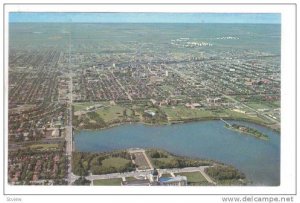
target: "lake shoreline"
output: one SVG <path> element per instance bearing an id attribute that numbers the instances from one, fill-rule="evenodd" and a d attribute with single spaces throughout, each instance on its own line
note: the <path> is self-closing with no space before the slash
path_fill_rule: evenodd
<path id="1" fill-rule="evenodd" d="M 157 148 L 135 148 L 139 150 L 144 150 L 145 154 L 149 159 L 154 168 L 158 170 L 162 174 L 169 174 L 164 170 L 175 170 L 193 167 L 207 167 L 206 169 L 214 168 L 216 170 L 221 174 L 223 169 L 231 169 L 231 171 L 235 172 L 235 176 L 238 174 L 240 177 L 227 177 L 226 179 L 228 182 L 220 180 L 218 178 L 210 176 L 214 181 L 209 183 L 221 186 L 248 186 L 253 183 L 249 180 L 248 180 L 244 173 L 232 165 L 228 164 L 222 162 L 209 159 L 194 157 L 189 157 L 176 154 L 170 152 L 163 149 Z M 126 153 L 130 153 L 131 148 L 127 148 L 125 149 L 121 149 L 109 151 L 95 152 L 73 152 L 73 156 L 78 155 L 75 162 L 72 158 L 72 165 L 75 166 L 75 169 L 80 167 L 80 162 L 86 161 L 85 156 L 92 154 L 95 156 L 99 156 L 106 157 L 102 160 L 108 159 L 112 157 L 117 157 L 118 154 Z M 124 173 L 120 171 L 114 171 L 108 171 L 104 173 L 97 171 L 97 174 L 91 173 L 94 175 L 103 175 L 120 172 L 118 173 Z M 166 158 L 177 160 L 177 165 L 171 165 Z M 82 171 L 77 170 L 77 174 L 74 175 L 82 176 L 83 174 L 78 174 Z M 130 172 L 135 171 L 131 169 L 123 172 Z M 88 174 L 88 171 L 84 171 L 84 176 Z M 204 185 L 198 185 L 201 186 L 206 186 Z M 156 153 L 155 157 L 153 155 Z M 80 157 L 80 160 L 77 158 Z"/>
<path id="2" fill-rule="evenodd" d="M 79 129 L 74 127 L 75 131 L 75 132 L 80 131 L 94 131 L 110 129 L 116 127 L 123 125 L 130 124 L 142 124 L 146 126 L 158 126 L 173 125 L 180 124 L 197 122 L 206 121 L 214 121 L 222 119 L 224 120 L 231 121 L 238 121 L 247 122 L 258 125 L 264 127 L 265 127 L 279 134 L 280 137 L 280 131 L 271 127 L 268 124 L 260 123 L 250 119 L 239 119 L 227 117 L 225 118 L 203 118 L 193 119 L 175 120 L 164 123 L 148 123 L 141 121 L 135 122 L 137 121 L 124 121 L 116 123 L 113 123 L 101 128 L 90 129 L 80 128 Z"/>
<path id="3" fill-rule="evenodd" d="M 88 152 L 106 152 L 123 149 L 132 148 L 157 148 L 165 150 L 176 155 L 194 158 L 208 159 L 231 165 L 245 173 L 249 180 L 255 184 L 272 185 L 278 185 L 279 181 L 278 178 L 280 159 L 279 153 L 280 145 L 280 136 L 276 133 L 268 128 L 257 125 L 248 125 L 267 134 L 271 139 L 267 142 L 262 142 L 257 139 L 246 138 L 224 128 L 225 123 L 219 120 L 215 119 L 204 122 L 181 121 L 175 123 L 183 125 L 176 125 L 174 123 L 168 125 L 148 124 L 133 122 L 131 124 L 121 123 L 116 124 L 107 130 L 82 130 L 75 133 L 75 151 Z M 257 175 L 255 171 L 261 171 Z M 275 159 L 270 159 L 271 155 Z M 258 155 L 262 158 L 257 159 Z"/>

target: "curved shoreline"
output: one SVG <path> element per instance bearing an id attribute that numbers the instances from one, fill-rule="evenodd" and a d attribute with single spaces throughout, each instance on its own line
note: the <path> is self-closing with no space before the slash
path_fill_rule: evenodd
<path id="1" fill-rule="evenodd" d="M 122 144 L 116 148 L 111 146 L 103 148 L 104 151 L 110 151 L 116 149 L 125 149 L 129 147 L 157 148 L 163 149 L 172 153 L 172 154 L 184 156 L 192 158 L 199 158 L 216 161 L 230 165 L 234 166 L 236 168 L 245 173 L 249 180 L 260 183 L 265 184 L 277 184 L 277 179 L 273 181 L 267 178 L 263 178 L 263 180 L 257 179 L 253 173 L 249 170 L 248 163 L 241 162 L 242 164 L 239 163 L 239 160 L 244 160 L 241 158 L 226 158 L 231 156 L 231 154 L 237 154 L 235 153 L 229 153 L 230 155 L 225 157 L 217 155 L 213 152 L 206 154 L 206 152 L 203 154 L 202 150 L 197 151 L 197 144 L 195 146 L 191 151 L 192 152 L 182 153 L 185 149 L 183 148 L 179 150 L 175 147 L 169 147 L 165 144 L 157 146 L 156 142 L 150 141 L 154 139 L 152 139 L 151 134 L 159 134 L 160 132 L 164 132 L 168 139 L 177 138 L 174 140 L 179 140 L 183 135 L 188 134 L 185 132 L 190 132 L 189 129 L 196 129 L 189 134 L 199 134 L 197 129 L 204 129 L 200 132 L 206 132 L 206 128 L 212 129 L 217 128 L 217 131 L 213 130 L 210 132 L 216 132 L 212 138 L 210 135 L 205 136 L 208 133 L 203 133 L 206 138 L 215 146 L 222 146 L 222 144 L 215 145 L 214 140 L 218 137 L 226 139 L 226 134 L 229 133 L 224 127 L 224 122 L 214 119 L 216 121 L 204 120 L 208 122 L 196 122 L 188 124 L 189 121 L 177 121 L 176 124 L 183 124 L 174 126 L 175 122 L 172 122 L 173 127 L 170 122 L 168 125 L 148 124 L 150 123 L 144 124 L 143 122 L 139 122 L 141 124 L 135 124 L 138 122 L 132 122 L 130 126 L 130 122 L 122 123 L 116 123 L 114 126 L 125 124 L 127 125 L 117 127 L 117 128 L 105 130 L 85 131 L 78 132 L 75 137 L 79 142 L 77 142 L 79 151 L 81 150 L 89 152 L 102 151 L 101 143 L 105 143 L 107 139 L 114 147 L 114 140 L 119 139 L 124 140 L 124 145 Z M 246 126 L 250 126 L 259 129 L 266 130 L 266 133 L 270 134 L 271 138 L 269 143 L 267 143 L 268 147 L 266 149 L 271 149 L 273 153 L 273 147 L 269 147 L 270 143 L 277 142 L 280 137 L 277 133 L 277 135 L 269 129 L 265 128 L 262 129 L 257 126 L 253 126 L 249 124 Z M 129 138 L 131 134 L 135 134 L 137 136 L 134 136 L 135 140 L 140 137 L 143 137 L 144 131 L 148 138 L 142 142 L 147 142 L 148 139 L 150 144 L 140 145 L 141 142 L 137 142 L 132 143 Z M 100 143 L 99 146 L 83 148 L 80 147 L 80 143 L 86 139 L 87 140 L 95 140 L 87 143 Z M 235 136 L 229 136 L 229 138 L 240 140 L 247 146 L 249 142 L 245 139 L 238 138 L 239 134 Z M 255 167 L 260 168 L 259 163 L 256 158 L 251 157 L 250 165 L 255 164 Z M 276 169 L 277 165 L 277 160 L 274 161 L 266 162 L 275 166 L 272 168 Z M 171 142 L 170 146 L 176 146 L 181 141 L 177 141 L 172 144 Z M 272 175 L 273 173 L 277 176 L 277 171 L 272 169 L 270 172 Z M 251 139 L 255 143 L 257 142 L 262 143 L 258 140 Z M 100 138 L 98 139 L 98 134 L 101 138 L 104 132 L 104 139 Z M 157 136 L 160 141 L 166 139 L 161 139 L 162 136 Z M 120 136 L 112 137 L 106 135 L 119 135 Z M 219 151 L 212 148 L 208 148 L 213 150 L 207 150 L 209 151 Z M 177 129 L 180 136 L 176 135 Z M 172 132 L 175 136 L 174 138 L 171 133 L 167 132 Z M 256 145 L 254 144 L 250 146 L 256 147 Z M 135 133 L 136 131 L 137 128 L 139 133 Z M 173 129 L 170 131 L 164 129 L 166 129 Z M 247 149 L 251 148 L 251 147 L 244 147 Z M 203 137 L 200 134 L 199 138 Z M 265 146 L 260 147 L 265 149 Z M 192 136 L 186 135 L 190 138 Z M 278 153 L 276 149 L 274 152 Z M 184 131 L 179 129 L 185 129 Z M 89 135 L 92 135 L 90 139 Z M 123 134 L 125 138 L 121 136 Z M 195 143 L 195 139 L 194 141 L 191 143 Z M 251 140 L 250 144 L 253 142 Z M 232 157 L 237 157 L 233 155 Z M 78 135 L 78 139 L 76 138 Z M 211 127 L 204 127 L 209 126 Z"/>
<path id="2" fill-rule="evenodd" d="M 157 126 L 172 125 L 186 123 L 198 122 L 205 121 L 214 121 L 222 119 L 224 120 L 233 121 L 238 121 L 247 122 L 258 125 L 264 127 L 265 127 L 273 131 L 278 133 L 280 137 L 280 130 L 275 129 L 271 127 L 270 126 L 269 124 L 261 123 L 250 119 L 242 118 L 239 119 L 227 117 L 223 118 L 219 117 L 221 118 L 197 118 L 181 120 L 177 120 L 169 121 L 165 123 L 148 123 L 141 121 L 135 122 L 137 121 L 126 121 L 115 123 L 113 123 L 101 128 L 90 129 L 80 128 L 79 129 L 73 126 L 73 129 L 74 127 L 75 131 L 79 131 L 83 130 L 88 131 L 105 130 L 108 129 L 122 125 L 129 124 L 141 124 L 151 126 Z"/>
<path id="3" fill-rule="evenodd" d="M 162 158 L 164 157 L 159 157 L 153 158 L 149 153 L 157 151 L 158 152 L 163 153 L 169 157 L 175 160 L 190 161 L 195 162 L 191 165 L 187 164 L 183 165 L 173 166 L 168 167 L 167 165 L 162 165 L 162 167 L 156 166 L 158 165 L 153 165 L 154 169 L 158 169 L 163 175 L 165 170 L 178 170 L 190 168 L 202 167 L 206 167 L 211 168 L 216 167 L 231 168 L 244 177 L 242 179 L 232 178 L 226 179 L 233 181 L 229 186 L 244 186 L 251 185 L 252 181 L 248 179 L 244 173 L 239 169 L 233 165 L 222 162 L 222 161 L 203 158 L 183 156 L 175 153 L 170 152 L 164 149 L 158 148 L 154 148 L 151 147 L 147 148 L 135 148 L 139 150 L 144 150 L 145 155 L 150 159 L 150 164 L 154 164 L 153 160 Z M 74 153 L 83 154 L 81 155 L 88 154 L 93 154 L 97 155 L 110 156 L 115 153 L 125 152 L 130 153 L 131 148 L 123 148 L 125 149 L 120 149 L 108 151 L 98 152 L 72 152 Z M 125 172 L 106 172 L 108 173 L 92 174 L 97 176 L 102 175 L 122 173 L 127 173 Z M 214 184 L 222 185 L 228 185 L 223 183 L 219 180 L 213 179 Z M 214 177 L 210 176 L 210 178 L 216 178 Z M 128 172 L 133 172 L 132 170 Z M 78 173 L 74 175 L 79 175 Z"/>

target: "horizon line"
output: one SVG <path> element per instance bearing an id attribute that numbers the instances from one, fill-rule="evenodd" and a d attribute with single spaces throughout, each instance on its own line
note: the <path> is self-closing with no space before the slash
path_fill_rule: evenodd
<path id="1" fill-rule="evenodd" d="M 250 24 L 255 25 L 259 24 L 263 25 L 281 25 L 281 23 L 276 23 L 268 22 L 270 23 L 260 22 L 255 23 L 253 22 L 60 22 L 42 21 L 39 22 L 35 21 L 24 21 L 22 22 L 18 21 L 15 22 L 9 22 L 9 24 L 14 24 L 33 23 L 44 23 L 63 24 Z"/>
<path id="2" fill-rule="evenodd" d="M 25 22 L 64 23 L 187 23 L 200 23 L 198 24 L 207 23 L 221 23 L 223 24 L 228 23 L 233 24 L 237 23 L 244 24 L 281 24 L 281 13 L 169 13 L 157 12 L 159 13 L 151 12 L 128 12 L 130 13 L 122 12 L 102 12 L 98 13 L 82 12 L 10 12 L 8 21 L 9 23 L 14 22 L 27 23 Z"/>

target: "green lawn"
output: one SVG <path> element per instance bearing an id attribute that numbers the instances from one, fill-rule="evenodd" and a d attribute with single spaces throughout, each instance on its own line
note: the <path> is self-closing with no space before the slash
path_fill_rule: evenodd
<path id="1" fill-rule="evenodd" d="M 171 120 L 185 119 L 194 118 L 202 118 L 209 117 L 213 116 L 213 113 L 210 111 L 208 111 L 200 109 L 191 109 L 184 106 L 167 107 L 163 106 L 165 107 L 161 107 L 161 108 L 166 114 L 169 118 Z"/>
<path id="2" fill-rule="evenodd" d="M 265 102 L 249 102 L 245 103 L 245 104 L 257 110 L 258 109 L 269 109 L 273 107 L 269 104 Z"/>
<path id="3" fill-rule="evenodd" d="M 175 159 L 173 158 L 175 157 L 169 156 L 165 158 L 149 158 L 152 159 L 159 160 L 165 162 L 169 162 Z"/>
<path id="4" fill-rule="evenodd" d="M 126 109 L 126 112 L 127 116 L 132 116 L 132 112 L 134 112 L 130 109 Z"/>
<path id="5" fill-rule="evenodd" d="M 242 113 L 237 112 L 227 109 L 223 111 L 225 112 L 229 115 L 228 116 L 234 119 L 246 119 L 251 120 L 255 122 L 262 123 L 267 123 L 267 120 L 261 118 L 256 116 L 252 116 Z"/>
<path id="6" fill-rule="evenodd" d="M 164 173 L 166 174 L 162 174 L 161 177 L 172 177 L 172 175 L 168 173 Z"/>
<path id="7" fill-rule="evenodd" d="M 100 186 L 119 186 L 121 185 L 121 181 L 123 181 L 119 178 L 115 178 L 113 179 L 103 179 L 95 180 L 93 181 L 93 185 Z"/>
<path id="8" fill-rule="evenodd" d="M 170 121 L 174 120 L 195 119 L 200 119 L 213 118 L 217 119 L 222 117 L 223 118 L 242 119 L 246 119 L 255 122 L 268 124 L 268 121 L 259 117 L 255 115 L 250 115 L 233 111 L 234 110 L 226 109 L 212 110 L 193 109 L 187 108 L 184 106 L 176 106 L 175 108 L 163 106 L 161 108 L 167 115 Z"/>
<path id="9" fill-rule="evenodd" d="M 174 168 L 178 163 L 176 158 L 171 156 L 167 157 L 169 158 L 151 158 L 151 162 L 154 167 L 157 168 Z"/>
<path id="10" fill-rule="evenodd" d="M 94 105 L 94 103 L 90 102 L 84 102 L 82 103 L 75 103 L 73 104 L 74 108 L 74 111 L 79 111 L 86 110 L 86 107 L 88 107 L 92 105 Z"/>
<path id="11" fill-rule="evenodd" d="M 175 175 L 185 176 L 187 177 L 188 185 L 207 185 L 208 183 L 208 182 L 200 172 L 187 172 L 183 173 L 176 173 Z"/>
<path id="12" fill-rule="evenodd" d="M 134 177 L 126 177 L 126 179 L 125 177 L 126 181 L 131 181 L 138 180 Z"/>
<path id="13" fill-rule="evenodd" d="M 56 149 L 60 146 L 57 144 L 33 144 L 35 145 L 30 145 L 30 149 L 47 150 L 48 149 Z"/>
<path id="14" fill-rule="evenodd" d="M 166 158 L 151 158 L 149 159 L 154 160 L 152 162 L 155 160 L 157 160 L 165 163 L 169 163 L 173 161 L 174 161 L 174 157 L 170 156 Z"/>
<path id="15" fill-rule="evenodd" d="M 102 163 L 103 167 L 107 167 L 107 168 L 111 167 L 120 168 L 126 166 L 126 164 L 130 163 L 132 161 L 122 158 L 116 157 L 112 157 L 107 159 L 106 159 L 102 161 Z"/>
<path id="16" fill-rule="evenodd" d="M 123 112 L 125 108 L 121 106 L 117 105 L 113 106 L 110 106 L 98 109 L 96 112 L 97 113 L 103 118 L 105 122 L 109 122 L 108 123 L 114 120 L 119 119 L 123 117 Z M 127 112 L 129 112 L 128 110 Z"/>
<path id="17" fill-rule="evenodd" d="M 105 106 L 109 104 L 108 102 L 83 102 L 79 103 L 73 103 L 75 113 L 77 111 L 85 111 L 87 107 L 89 107 L 97 104 L 101 104 Z"/>
<path id="18" fill-rule="evenodd" d="M 275 102 L 271 102 L 271 105 L 275 108 L 280 108 L 280 101 L 273 101 Z"/>

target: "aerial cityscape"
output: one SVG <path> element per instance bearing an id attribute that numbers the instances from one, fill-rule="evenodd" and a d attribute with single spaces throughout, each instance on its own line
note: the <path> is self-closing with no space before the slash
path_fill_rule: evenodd
<path id="1" fill-rule="evenodd" d="M 79 185 L 102 186 L 185 186 L 256 185 L 275 186 L 280 185 L 280 122 L 281 76 L 280 57 L 281 27 L 280 22 L 213 23 L 207 22 L 173 23 L 163 22 L 143 23 L 117 22 L 94 22 L 87 18 L 87 22 L 58 21 L 50 22 L 37 21 L 27 22 L 9 21 L 8 120 L 8 182 L 12 185 Z M 17 14 L 11 14 L 11 19 L 17 19 Z M 98 13 L 101 17 L 105 20 L 105 14 Z M 73 14 L 65 14 L 70 18 Z"/>

